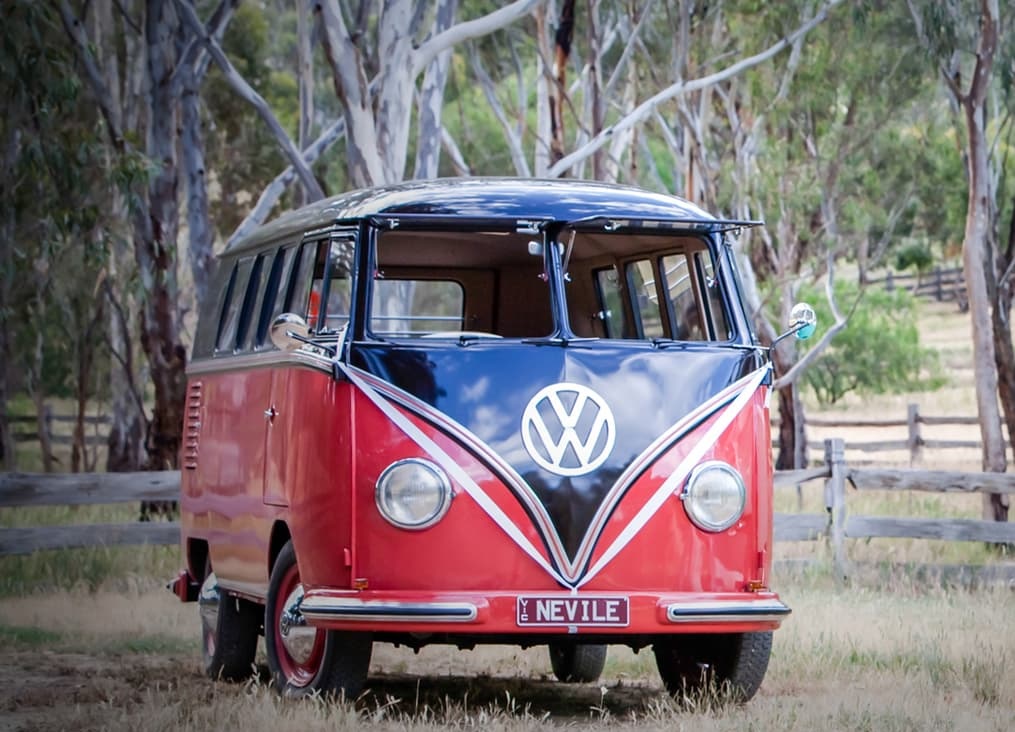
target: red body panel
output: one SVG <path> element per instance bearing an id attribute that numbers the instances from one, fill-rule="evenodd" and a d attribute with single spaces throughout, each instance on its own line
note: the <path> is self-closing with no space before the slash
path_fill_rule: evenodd
<path id="1" fill-rule="evenodd" d="M 460 485 L 453 484 L 454 498 L 447 516 L 431 528 L 412 532 L 392 526 L 375 509 L 376 479 L 394 460 L 430 456 L 354 385 L 311 367 L 280 367 L 204 375 L 198 468 L 183 474 L 183 538 L 205 539 L 221 586 L 261 599 L 267 587 L 271 533 L 277 521 L 285 522 L 294 543 L 307 596 L 407 603 L 468 603 L 477 609 L 472 622 L 311 618 L 311 624 L 328 627 L 481 634 L 518 633 L 515 599 L 519 594 L 574 595 L 523 550 Z M 747 505 L 740 519 L 728 530 L 713 534 L 694 527 L 683 508 L 678 486 L 608 562 L 576 590 L 579 595 L 606 594 L 630 597 L 630 621 L 627 627 L 594 629 L 605 634 L 762 630 L 777 627 L 780 619 L 684 622 L 677 626 L 665 616 L 667 604 L 704 601 L 733 603 L 776 598 L 764 589 L 771 560 L 771 465 L 766 386 L 756 391 L 714 443 L 698 460 L 719 459 L 737 467 L 746 481 Z M 721 415 L 721 408 L 670 447 L 634 481 L 607 518 L 587 564 L 593 567 Z M 399 411 L 460 466 L 549 564 L 551 556 L 521 502 L 487 465 L 440 429 L 398 406 Z M 525 633 L 561 633 L 564 627 L 524 628 Z"/>

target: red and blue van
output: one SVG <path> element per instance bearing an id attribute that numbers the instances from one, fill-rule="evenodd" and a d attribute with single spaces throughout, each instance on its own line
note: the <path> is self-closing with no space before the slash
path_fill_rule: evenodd
<path id="1" fill-rule="evenodd" d="M 417 182 L 344 194 L 282 216 L 222 253 L 196 334 L 188 384 L 182 471 L 181 526 L 186 568 L 174 585 L 181 599 L 199 601 L 206 673 L 234 680 L 250 675 L 261 633 L 274 683 L 283 694 L 358 694 L 367 677 L 373 643 L 548 646 L 553 673 L 563 682 L 597 679 L 611 644 L 653 649 L 664 685 L 673 693 L 712 682 L 725 683 L 745 700 L 757 691 L 767 668 L 773 634 L 789 611 L 769 585 L 772 550 L 772 467 L 768 404 L 773 375 L 767 349 L 757 344 L 741 294 L 731 240 L 736 231 L 758 222 L 721 220 L 680 199 L 628 187 L 577 181 L 464 179 Z M 791 326 L 801 337 L 814 330 L 812 311 Z"/>

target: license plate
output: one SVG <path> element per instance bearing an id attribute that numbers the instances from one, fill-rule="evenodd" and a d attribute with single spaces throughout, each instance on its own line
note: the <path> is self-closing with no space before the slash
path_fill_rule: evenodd
<path id="1" fill-rule="evenodd" d="M 517 626 L 573 626 L 626 627 L 629 623 L 629 599 L 625 596 L 597 596 L 593 597 L 571 596 L 518 596 L 516 604 Z"/>

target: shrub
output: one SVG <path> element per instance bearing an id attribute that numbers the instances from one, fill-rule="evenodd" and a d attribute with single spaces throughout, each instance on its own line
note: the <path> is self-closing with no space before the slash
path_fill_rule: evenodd
<path id="1" fill-rule="evenodd" d="M 898 393 L 907 391 L 939 388 L 944 382 L 937 352 L 921 346 L 916 321 L 917 312 L 914 298 L 906 291 L 858 290 L 857 286 L 849 283 L 836 283 L 836 298 L 842 311 L 856 302 L 847 325 L 804 374 L 804 380 L 813 390 L 820 404 L 831 406 L 852 390 L 862 394 Z M 813 292 L 804 294 L 815 307 L 819 325 L 832 323 L 832 317 L 826 299 Z M 806 343 L 813 345 L 818 339 Z"/>

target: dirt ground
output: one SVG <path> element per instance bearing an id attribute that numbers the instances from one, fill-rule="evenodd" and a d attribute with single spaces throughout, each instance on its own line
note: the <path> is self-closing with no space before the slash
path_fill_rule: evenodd
<path id="1" fill-rule="evenodd" d="M 260 666 L 260 677 L 247 685 L 212 682 L 201 674 L 197 657 L 187 654 L 112 654 L 41 651 L 0 652 L 0 732 L 31 732 L 101 729 L 160 700 L 170 705 L 182 698 L 191 706 L 205 704 L 229 705 L 229 696 L 241 704 L 254 687 L 268 684 L 267 668 Z M 549 678 L 455 674 L 421 677 L 414 674 L 382 671 L 373 673 L 356 707 L 370 713 L 383 706 L 387 715 L 412 719 L 423 708 L 436 709 L 454 699 L 453 704 L 525 710 L 527 719 L 556 720 L 563 724 L 589 720 L 591 710 L 619 717 L 641 716 L 666 697 L 660 685 L 646 682 L 625 683 L 614 680 L 606 693 L 597 685 L 563 685 Z M 485 649 L 494 657 L 509 660 L 513 651 L 502 649 Z M 389 664 L 398 665 L 397 654 L 390 654 Z M 385 654 L 380 652 L 382 667 Z"/>

